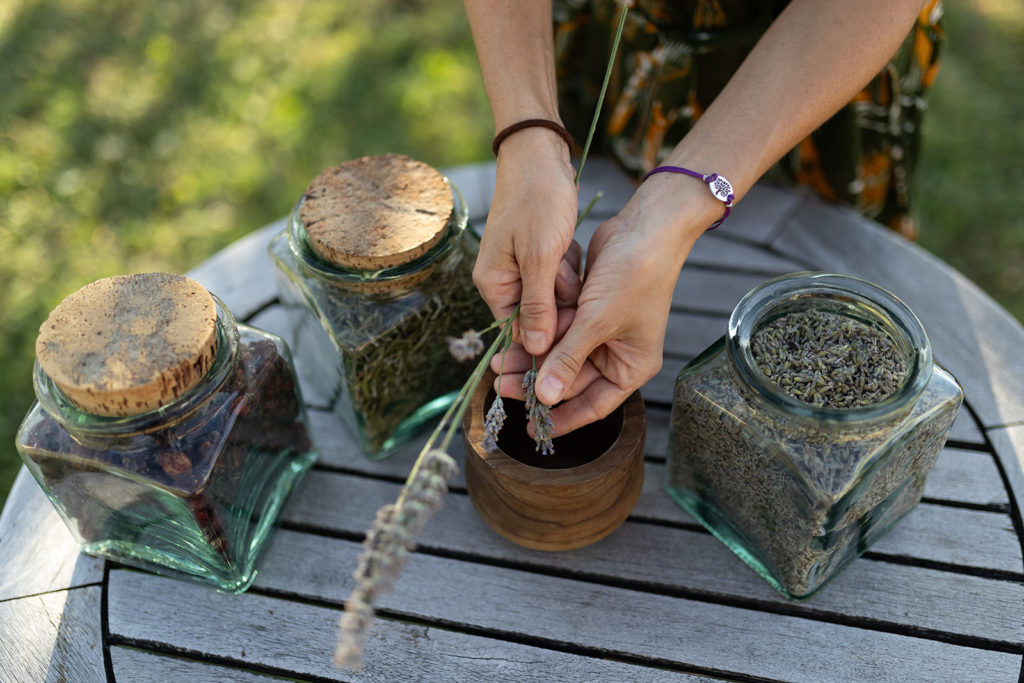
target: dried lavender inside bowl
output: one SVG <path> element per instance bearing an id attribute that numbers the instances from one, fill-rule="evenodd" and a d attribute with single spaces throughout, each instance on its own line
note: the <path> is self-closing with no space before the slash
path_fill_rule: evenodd
<path id="1" fill-rule="evenodd" d="M 820 310 L 803 310 L 782 315 L 762 326 L 752 338 L 751 350 L 756 366 L 773 383 L 790 396 L 814 405 L 833 408 L 849 408 L 869 405 L 883 400 L 897 391 L 907 375 L 907 363 L 900 351 L 889 336 L 877 328 L 841 314 Z"/>

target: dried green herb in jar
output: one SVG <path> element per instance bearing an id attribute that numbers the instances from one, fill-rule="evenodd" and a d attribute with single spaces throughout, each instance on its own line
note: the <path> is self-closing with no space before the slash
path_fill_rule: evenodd
<path id="1" fill-rule="evenodd" d="M 288 227 L 271 243 L 270 252 L 277 267 L 280 299 L 292 312 L 297 364 L 334 404 L 334 409 L 355 433 L 364 451 L 371 457 L 382 457 L 418 432 L 418 428 L 445 409 L 471 372 L 471 364 L 456 364 L 446 350 L 445 338 L 488 326 L 492 318 L 471 280 L 478 243 L 469 226 L 461 196 L 440 173 L 427 165 L 399 155 L 357 159 L 324 171 L 312 182 L 290 218 Z"/>

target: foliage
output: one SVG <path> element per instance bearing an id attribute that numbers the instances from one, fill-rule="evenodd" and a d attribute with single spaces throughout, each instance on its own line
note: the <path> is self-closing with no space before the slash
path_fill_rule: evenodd
<path id="1" fill-rule="evenodd" d="M 1021 47 L 1024 43 L 1024 4 L 1017 0 L 975 0 L 968 2 L 945 2 L 948 48 L 929 101 L 923 133 L 922 162 L 915 185 L 920 207 L 921 243 L 989 292 L 1020 321 L 1024 321 L 1024 199 L 1020 189 L 1021 167 L 1020 153 L 1024 148 L 1024 128 L 1019 121 L 1018 104 L 1024 100 L 1024 62 L 1021 58 Z"/>
<path id="2" fill-rule="evenodd" d="M 485 158 L 492 125 L 466 20 L 460 7 L 424 2 L 301 0 L 189 0 L 139 3 L 126 0 L 8 0 L 0 5 L 0 210 L 0 305 L 3 309 L 0 432 L 0 505 L 18 468 L 13 436 L 32 399 L 31 366 L 37 328 L 58 301 L 84 284 L 108 275 L 153 270 L 185 271 L 241 235 L 287 213 L 309 180 L 324 168 L 367 153 L 402 152 L 440 167 Z"/>

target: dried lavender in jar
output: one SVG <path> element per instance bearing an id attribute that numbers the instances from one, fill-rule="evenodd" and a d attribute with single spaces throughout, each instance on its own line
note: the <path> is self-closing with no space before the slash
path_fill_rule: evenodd
<path id="1" fill-rule="evenodd" d="M 680 372 L 673 405 L 667 491 L 784 595 L 800 598 L 811 595 L 919 501 L 926 475 L 941 448 L 963 396 L 953 377 L 933 364 L 924 329 L 902 302 L 874 285 L 853 278 L 824 274 L 799 274 L 773 280 L 748 294 L 732 314 L 729 333 Z"/>
<path id="2" fill-rule="evenodd" d="M 751 347 L 755 363 L 768 379 L 789 395 L 814 405 L 835 408 L 849 408 L 869 405 L 881 401 L 895 393 L 907 376 L 907 364 L 896 345 L 883 331 L 850 317 L 827 311 L 805 310 L 786 314 L 762 326 L 755 335 Z"/>

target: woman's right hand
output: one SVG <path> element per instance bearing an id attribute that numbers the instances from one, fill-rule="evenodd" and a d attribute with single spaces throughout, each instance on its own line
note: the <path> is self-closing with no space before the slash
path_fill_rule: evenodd
<path id="1" fill-rule="evenodd" d="M 508 317 L 519 303 L 520 311 L 513 337 L 535 356 L 546 353 L 555 339 L 558 300 L 574 301 L 578 292 L 572 292 L 573 279 L 567 271 L 565 254 L 570 251 L 577 214 L 577 195 L 568 147 L 558 134 L 544 128 L 528 128 L 517 132 L 503 140 L 498 154 L 496 186 L 473 275 L 474 282 L 496 319 Z"/>

